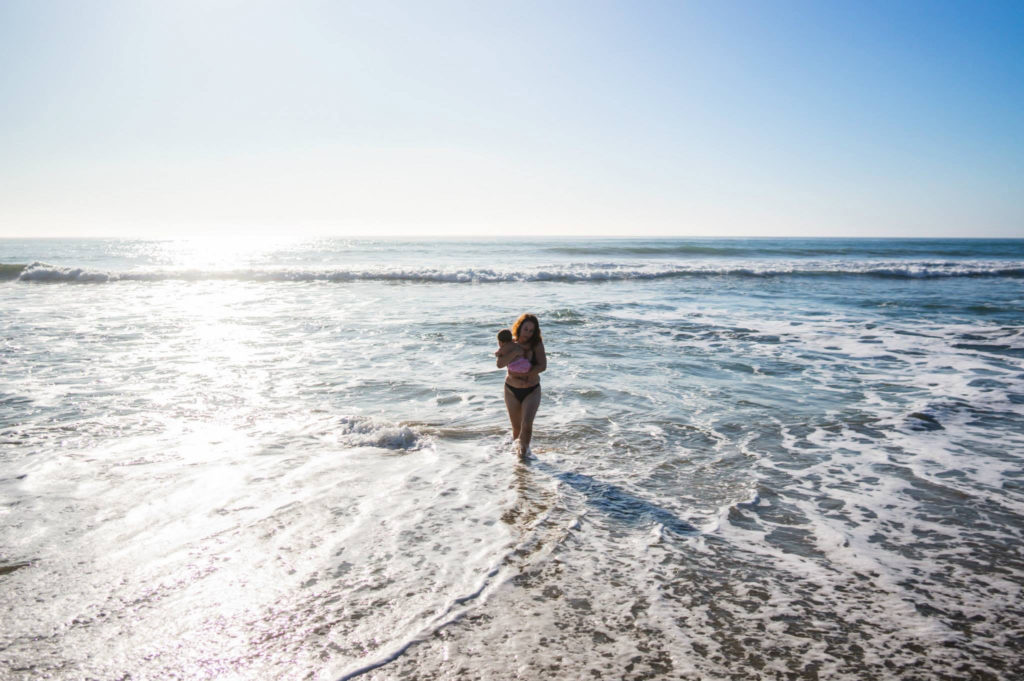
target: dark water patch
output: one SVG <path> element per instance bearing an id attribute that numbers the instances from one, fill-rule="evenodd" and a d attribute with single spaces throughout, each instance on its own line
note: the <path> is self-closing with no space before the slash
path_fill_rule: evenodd
<path id="1" fill-rule="evenodd" d="M 755 400 L 744 397 L 735 400 L 735 407 L 740 408 L 750 408 L 755 411 L 772 409 L 775 405 L 765 402 Z M 745 420 L 740 424 L 734 424 L 726 427 L 737 435 L 744 434 L 748 432 L 751 424 Z"/>
<path id="2" fill-rule="evenodd" d="M 910 330 L 897 329 L 893 333 L 897 335 L 902 335 L 907 336 L 929 338 L 940 338 L 941 336 L 919 332 L 909 331 Z"/>
<path id="3" fill-rule="evenodd" d="M 807 365 L 779 358 L 769 357 L 757 359 L 756 365 L 758 374 L 770 377 L 781 376 L 797 376 L 807 371 L 810 367 Z"/>
<path id="4" fill-rule="evenodd" d="M 665 486 L 675 486 L 678 479 L 691 474 L 695 466 L 694 460 L 687 456 L 678 455 L 667 457 L 658 463 L 652 470 L 649 479 L 661 483 Z"/>
<path id="5" fill-rule="evenodd" d="M 754 335 L 750 337 L 751 341 L 762 344 L 774 345 L 782 342 L 778 335 Z"/>
<path id="6" fill-rule="evenodd" d="M 763 526 L 757 522 L 756 517 L 751 514 L 747 513 L 736 504 L 728 509 L 727 521 L 731 524 L 746 530 L 759 531 L 763 531 Z"/>
<path id="7" fill-rule="evenodd" d="M 723 443 L 724 439 L 720 434 L 696 426 L 684 425 L 675 425 L 673 426 L 663 426 L 671 435 L 671 442 L 679 445 L 686 449 L 701 452 L 709 451 Z"/>
<path id="8" fill-rule="evenodd" d="M 942 430 L 944 428 L 937 418 L 929 414 L 921 412 L 915 412 L 908 415 L 907 420 L 909 426 L 912 430 L 927 431 Z"/>
<path id="9" fill-rule="evenodd" d="M 897 363 L 906 367 L 907 362 L 896 356 L 891 354 L 885 354 L 881 355 L 869 356 L 861 359 L 872 362 L 889 363 Z"/>
<path id="10" fill-rule="evenodd" d="M 880 381 L 874 385 L 877 392 L 888 395 L 907 395 L 916 394 L 921 392 L 921 388 L 909 385 L 884 381 Z"/>
<path id="11" fill-rule="evenodd" d="M 16 562 L 14 563 L 0 564 L 0 576 L 8 575 L 18 570 L 30 567 L 33 564 L 30 562 Z"/>
<path id="12" fill-rule="evenodd" d="M 0 281 L 12 281 L 17 279 L 28 265 L 26 264 L 14 264 L 0 263 Z"/>
<path id="13" fill-rule="evenodd" d="M 770 457 L 783 451 L 781 434 L 776 429 L 759 429 L 748 442 L 747 446 L 751 451 L 762 452 Z"/>
<path id="14" fill-rule="evenodd" d="M 792 452 L 787 456 L 785 460 L 776 460 L 775 467 L 780 470 L 791 471 L 800 471 L 815 467 L 820 464 L 824 455 L 820 450 L 809 453 L 802 453 Z"/>
<path id="15" fill-rule="evenodd" d="M 644 523 L 657 523 L 670 532 L 683 535 L 693 534 L 699 531 L 695 526 L 666 509 L 630 493 L 618 486 L 597 479 L 591 476 L 570 471 L 563 471 L 543 462 L 536 461 L 529 464 L 535 469 L 550 475 L 583 495 L 588 506 L 595 508 L 614 521 L 633 526 Z"/>
<path id="16" fill-rule="evenodd" d="M 818 507 L 827 511 L 834 511 L 842 509 L 846 504 L 846 502 L 840 499 L 830 498 L 832 497 L 823 496 L 818 499 L 817 502 Z"/>
<path id="17" fill-rule="evenodd" d="M 765 537 L 766 542 L 775 546 L 785 553 L 789 553 L 808 558 L 823 558 L 824 554 L 815 545 L 813 533 L 802 528 L 791 526 L 774 527 Z"/>
<path id="18" fill-rule="evenodd" d="M 744 505 L 737 505 L 745 511 L 753 514 L 763 522 L 783 526 L 800 526 L 810 524 L 809 519 L 797 508 L 786 501 L 786 497 L 802 499 L 808 499 L 808 496 L 788 486 L 782 494 L 778 493 L 771 487 L 762 483 L 757 486 L 757 499 L 755 503 Z"/>
<path id="19" fill-rule="evenodd" d="M 911 483 L 902 490 L 902 494 L 917 502 L 917 515 L 921 518 L 941 525 L 960 526 L 981 530 L 986 523 L 984 516 L 980 513 L 978 500 L 962 490 L 922 479 L 905 472 L 900 477 Z"/>
<path id="20" fill-rule="evenodd" d="M 865 423 L 851 422 L 848 427 L 855 432 L 868 438 L 875 440 L 883 439 L 887 436 L 885 432 L 870 425 Z M 864 442 L 864 440 L 860 440 L 860 442 Z"/>
<path id="21" fill-rule="evenodd" d="M 925 351 L 915 350 L 891 350 L 894 354 L 898 355 L 914 357 L 925 357 L 930 355 L 930 353 Z"/>
<path id="22" fill-rule="evenodd" d="M 753 375 L 755 371 L 753 367 L 747 364 L 739 362 L 720 362 L 719 365 L 723 369 L 738 373 Z"/>
<path id="23" fill-rule="evenodd" d="M 1013 411 L 1003 411 L 973 406 L 967 411 L 972 418 L 965 425 L 983 430 L 990 429 L 996 431 L 1009 428 L 1009 432 L 1024 432 L 1024 416 Z"/>
<path id="24" fill-rule="evenodd" d="M 849 360 L 853 358 L 847 353 L 843 352 L 837 346 L 832 349 L 826 348 L 827 352 L 821 352 L 805 350 L 796 353 L 795 357 L 800 360 L 804 360 L 809 366 L 818 363 L 830 363 L 838 361 Z"/>
<path id="25" fill-rule="evenodd" d="M 986 315 L 996 315 L 1013 311 L 1012 309 L 988 304 L 973 304 L 965 307 L 965 310 L 971 313 L 983 316 Z"/>
<path id="26" fill-rule="evenodd" d="M 987 344 L 975 343 L 957 343 L 952 346 L 957 349 L 970 350 L 992 354 L 1024 358 L 1024 348 L 1013 347 L 1008 345 Z"/>
<path id="27" fill-rule="evenodd" d="M 672 368 L 677 368 L 684 373 L 691 380 L 695 378 L 716 381 L 722 381 L 731 379 L 732 375 L 722 370 L 715 364 L 690 360 L 685 360 L 671 363 Z M 702 348 L 691 348 L 689 354 L 712 355 L 714 351 L 709 351 Z"/>
<path id="28" fill-rule="evenodd" d="M 987 439 L 983 440 L 974 438 L 963 437 L 952 440 L 953 447 L 963 453 L 968 453 L 976 460 L 981 461 L 980 457 L 990 457 L 996 461 L 1001 461 L 1016 465 L 1024 465 L 1024 453 L 1013 447 L 1007 447 L 1002 441 Z M 1011 475 L 1013 471 L 1004 471 L 1002 475 Z M 1019 429 L 1024 430 L 1024 422 Z"/>
<path id="29" fill-rule="evenodd" d="M 982 378 L 972 380 L 968 384 L 969 387 L 974 387 L 979 388 L 990 389 L 1007 388 L 1007 384 L 997 380 Z"/>

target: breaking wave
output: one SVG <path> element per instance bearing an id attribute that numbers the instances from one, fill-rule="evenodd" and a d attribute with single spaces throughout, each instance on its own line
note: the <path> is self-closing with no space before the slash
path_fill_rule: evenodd
<path id="1" fill-rule="evenodd" d="M 111 271 L 59 266 L 37 262 L 28 265 L 0 264 L 0 281 L 83 283 L 186 281 L 324 282 L 387 281 L 422 283 L 487 283 L 527 281 L 588 282 L 640 280 L 692 277 L 863 277 L 905 279 L 928 279 L 957 277 L 992 278 L 1024 278 L 1024 262 L 988 261 L 927 262 L 923 261 L 811 261 L 797 263 L 747 263 L 727 266 L 717 263 L 626 265 L 607 263 L 587 263 L 545 266 L 519 270 L 464 267 L 459 269 L 383 267 L 340 269 L 291 269 L 279 268 L 226 270 L 162 269 Z"/>
<path id="2" fill-rule="evenodd" d="M 430 445 L 430 439 L 407 426 L 390 423 L 368 417 L 354 416 L 338 417 L 333 422 L 328 434 L 337 439 L 338 443 L 347 447 L 367 447 L 383 449 L 413 451 L 426 448 Z"/>

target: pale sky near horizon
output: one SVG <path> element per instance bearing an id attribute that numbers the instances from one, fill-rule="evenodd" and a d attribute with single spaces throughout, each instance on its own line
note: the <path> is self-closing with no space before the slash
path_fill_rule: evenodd
<path id="1" fill-rule="evenodd" d="M 0 236 L 185 236 L 211 234 L 382 236 L 793 236 L 1024 237 L 1024 2 L 368 2 L 107 1 L 0 0 Z"/>

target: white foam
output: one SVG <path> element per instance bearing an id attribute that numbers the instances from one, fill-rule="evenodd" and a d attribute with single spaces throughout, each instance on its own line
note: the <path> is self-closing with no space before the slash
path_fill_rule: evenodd
<path id="1" fill-rule="evenodd" d="M 1024 277 L 1024 262 L 988 261 L 922 262 L 892 261 L 801 261 L 787 262 L 754 260 L 741 264 L 701 261 L 669 264 L 579 263 L 552 265 L 536 265 L 516 270 L 460 267 L 438 268 L 381 266 L 339 269 L 265 268 L 200 270 L 167 268 L 124 270 L 95 270 L 33 262 L 22 271 L 17 280 L 28 282 L 100 283 L 123 281 L 194 281 L 215 280 L 302 282 L 397 281 L 431 283 L 485 283 L 533 281 L 584 282 L 643 280 L 683 277 L 728 276 L 770 277 L 783 276 L 859 276 L 905 278 L 994 277 Z"/>
<path id="2" fill-rule="evenodd" d="M 380 419 L 358 416 L 336 417 L 330 427 L 327 435 L 345 447 L 367 447 L 384 449 L 413 451 L 430 446 L 432 442 L 430 438 L 407 426 L 394 424 Z"/>

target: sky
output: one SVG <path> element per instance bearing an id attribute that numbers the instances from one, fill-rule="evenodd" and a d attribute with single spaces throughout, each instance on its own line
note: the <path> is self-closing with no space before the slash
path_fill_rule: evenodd
<path id="1" fill-rule="evenodd" d="M 644 1 L 333 1 L 0 0 L 0 237 L 266 235 L 539 237 L 544 236 L 655 236 L 1024 237 L 1024 3 L 985 1 Z"/>

